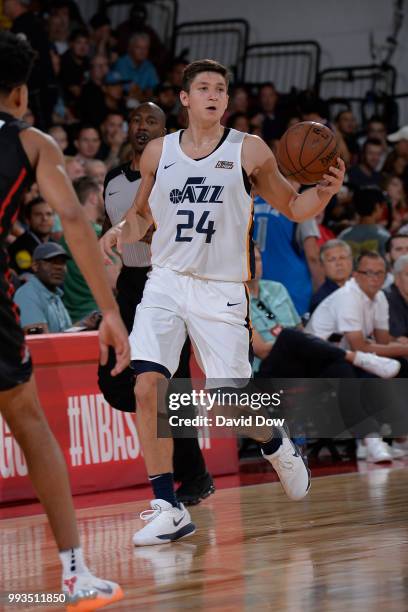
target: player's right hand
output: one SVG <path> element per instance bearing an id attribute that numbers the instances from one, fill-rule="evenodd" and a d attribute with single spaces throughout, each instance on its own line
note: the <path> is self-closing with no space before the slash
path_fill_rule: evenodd
<path id="1" fill-rule="evenodd" d="M 122 230 L 120 226 L 115 226 L 111 228 L 100 238 L 99 243 L 105 265 L 111 265 L 113 260 L 115 260 L 117 254 L 113 250 L 114 247 L 117 247 L 118 251 L 121 252 L 120 245 L 121 247 L 121 234 Z"/>
<path id="2" fill-rule="evenodd" d="M 124 325 L 118 310 L 115 309 L 104 312 L 102 321 L 99 330 L 100 360 L 101 365 L 105 365 L 108 360 L 108 347 L 113 346 L 116 357 L 116 363 L 111 372 L 112 377 L 122 372 L 129 365 L 130 359 L 130 348 L 128 338 L 128 333 Z"/>

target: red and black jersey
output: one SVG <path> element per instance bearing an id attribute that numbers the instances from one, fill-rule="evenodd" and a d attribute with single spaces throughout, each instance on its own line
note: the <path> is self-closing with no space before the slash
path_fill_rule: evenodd
<path id="1" fill-rule="evenodd" d="M 29 380 L 32 368 L 30 356 L 24 341 L 24 334 L 19 322 L 19 313 L 17 305 L 13 301 L 13 295 L 14 291 L 8 267 L 8 256 L 6 246 L 6 238 L 13 224 L 17 218 L 24 190 L 30 186 L 35 179 L 34 173 L 21 143 L 19 133 L 30 126 L 8 114 L 0 112 L 0 261 L 0 391 L 10 389 Z"/>
<path id="2" fill-rule="evenodd" d="M 23 193 L 35 180 L 34 173 L 21 142 L 19 135 L 22 130 L 26 129 L 30 126 L 8 114 L 0 112 L 0 238 L 0 274 L 4 275 L 7 268 L 7 261 L 6 238 L 18 216 Z"/>

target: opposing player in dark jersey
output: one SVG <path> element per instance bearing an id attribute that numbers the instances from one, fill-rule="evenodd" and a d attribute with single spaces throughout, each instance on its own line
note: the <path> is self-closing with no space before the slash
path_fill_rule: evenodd
<path id="1" fill-rule="evenodd" d="M 104 188 L 105 217 L 102 234 L 106 232 L 112 225 L 122 220 L 134 199 L 141 180 L 139 168 L 140 158 L 147 144 L 155 138 L 164 136 L 166 117 L 161 108 L 152 102 L 145 102 L 130 114 L 128 136 L 132 149 L 132 160 L 110 170 L 105 177 Z M 123 265 L 117 280 L 117 292 L 116 297 L 123 320 L 130 334 L 132 329 L 136 308 L 141 300 L 148 273 L 151 268 L 150 243 L 149 233 L 142 241 L 124 246 L 122 254 Z M 182 483 L 177 490 L 177 499 L 186 505 L 195 505 L 215 491 L 213 481 L 208 471 L 196 437 L 194 438 L 175 438 L 173 459 L 175 479 Z M 110 373 L 114 359 L 114 352 L 110 349 L 108 363 L 98 369 L 98 382 L 105 399 L 117 410 L 136 412 L 136 405 L 134 391 L 134 372 L 129 366 L 120 375 L 112 377 Z M 190 379 L 189 361 L 191 348 L 188 338 L 181 353 L 179 367 L 174 377 Z"/>
<path id="2" fill-rule="evenodd" d="M 66 468 L 62 453 L 50 430 L 40 405 L 32 371 L 31 359 L 19 323 L 18 309 L 13 303 L 5 243 L 7 235 L 18 214 L 22 193 L 36 179 L 42 195 L 60 216 L 68 244 L 94 294 L 103 315 L 99 336 L 102 363 L 107 361 L 108 345 L 114 346 L 116 361 L 112 374 L 119 374 L 129 364 L 129 349 L 127 335 L 110 288 L 94 234 L 75 195 L 68 177 L 65 172 L 62 154 L 52 138 L 22 122 L 21 118 L 26 111 L 28 94 L 27 83 L 35 56 L 33 50 L 25 40 L 7 32 L 0 32 L 0 183 L 0 411 L 25 455 L 31 480 L 47 514 L 59 551 L 62 567 L 62 588 L 67 597 L 68 609 L 94 610 L 122 598 L 123 594 L 118 584 L 97 578 L 91 574 L 85 563 L 80 543 Z"/>

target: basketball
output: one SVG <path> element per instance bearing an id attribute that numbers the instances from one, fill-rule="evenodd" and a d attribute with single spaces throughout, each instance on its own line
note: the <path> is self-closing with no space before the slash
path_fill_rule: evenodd
<path id="1" fill-rule="evenodd" d="M 315 184 L 320 181 L 331 165 L 335 165 L 338 154 L 335 134 L 327 127 L 320 123 L 307 121 L 295 124 L 285 132 L 279 142 L 277 156 L 279 168 L 286 178 L 291 178 L 302 184 L 309 185 Z"/>

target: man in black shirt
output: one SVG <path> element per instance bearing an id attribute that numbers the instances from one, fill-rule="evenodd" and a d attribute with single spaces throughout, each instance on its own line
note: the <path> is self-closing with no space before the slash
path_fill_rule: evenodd
<path id="1" fill-rule="evenodd" d="M 54 222 L 54 213 L 51 207 L 40 197 L 26 205 L 24 212 L 28 223 L 28 229 L 13 242 L 8 249 L 10 260 L 10 265 L 19 275 L 24 273 L 31 272 L 32 255 L 36 247 L 40 244 L 49 241 Z"/>

